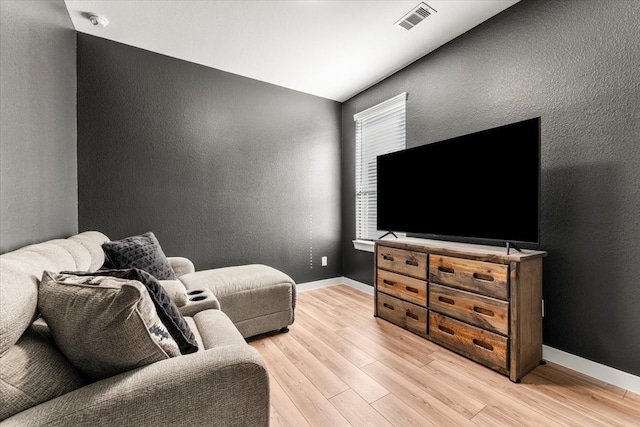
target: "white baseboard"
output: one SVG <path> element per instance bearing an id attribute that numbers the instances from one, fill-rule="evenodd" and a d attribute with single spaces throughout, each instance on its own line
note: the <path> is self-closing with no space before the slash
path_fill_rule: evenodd
<path id="1" fill-rule="evenodd" d="M 297 292 L 302 292 L 307 291 L 313 289 L 321 288 L 346 283 L 346 278 L 337 277 L 335 278 L 327 279 L 304 283 L 300 284 L 296 284 L 296 288 Z"/>
<path id="2" fill-rule="evenodd" d="M 610 367 L 545 345 L 543 345 L 543 358 L 548 361 L 565 367 L 627 390 L 640 394 L 640 377 Z M 300 284 L 297 284 L 297 291 L 302 292 L 308 290 L 331 286 L 340 284 L 344 284 L 354 288 L 368 293 L 373 295 L 373 287 L 363 283 L 344 277 L 333 278 Z"/>
<path id="3" fill-rule="evenodd" d="M 547 361 L 552 362 L 565 367 L 619 387 L 629 390 L 635 393 L 640 393 L 640 377 L 610 367 L 545 345 L 543 345 L 543 358 Z"/>

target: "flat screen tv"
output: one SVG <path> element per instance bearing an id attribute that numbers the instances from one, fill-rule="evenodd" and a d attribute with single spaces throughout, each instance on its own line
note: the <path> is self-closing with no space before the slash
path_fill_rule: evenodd
<path id="1" fill-rule="evenodd" d="M 420 237 L 493 242 L 512 244 L 539 244 L 540 192 L 540 117 L 514 123 L 378 156 L 377 161 L 377 230 L 389 232 L 402 232 Z"/>

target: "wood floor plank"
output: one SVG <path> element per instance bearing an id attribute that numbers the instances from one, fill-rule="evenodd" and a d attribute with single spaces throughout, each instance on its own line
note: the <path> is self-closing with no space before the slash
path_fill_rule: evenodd
<path id="1" fill-rule="evenodd" d="M 323 323 L 317 320 L 308 314 L 305 306 L 305 311 L 299 310 L 296 316 L 296 322 L 303 325 L 317 337 L 326 345 L 343 356 L 356 366 L 361 367 L 376 361 L 376 359 L 368 354 L 364 351 L 354 346 L 349 342 Z"/>
<path id="2" fill-rule="evenodd" d="M 333 330 L 339 330 L 343 328 L 348 327 L 354 323 L 343 317 L 339 316 L 340 312 L 332 315 L 331 312 L 334 308 L 329 306 L 324 302 L 312 296 L 312 292 L 308 291 L 300 294 L 298 297 L 298 303 L 305 305 L 306 309 L 305 311 L 307 315 L 318 321 L 324 322 L 326 328 Z M 360 319 L 357 320 L 359 323 Z"/>
<path id="3" fill-rule="evenodd" d="M 475 425 L 489 427 L 501 426 L 526 427 L 530 426 L 521 417 L 520 419 L 512 417 L 509 413 L 491 406 L 486 406 L 471 420 Z M 544 426 L 547 427 L 546 423 Z"/>
<path id="4" fill-rule="evenodd" d="M 330 399 L 330 401 L 351 424 L 353 427 L 394 427 L 381 414 L 365 401 L 356 393 L 352 390 L 348 390 Z"/>
<path id="5" fill-rule="evenodd" d="M 476 415 L 481 409 L 485 407 L 485 404 L 468 394 L 455 383 L 448 381 L 443 381 L 439 376 L 426 372 L 424 367 L 419 367 L 406 363 L 386 365 L 391 369 L 395 371 L 421 389 L 430 394 L 452 409 L 469 419 Z"/>
<path id="6" fill-rule="evenodd" d="M 437 426 L 437 425 L 423 417 L 402 401 L 393 394 L 389 394 L 383 398 L 373 403 L 372 406 L 396 427 L 416 427 Z"/>
<path id="7" fill-rule="evenodd" d="M 322 319 L 326 319 L 327 324 L 330 324 L 337 328 L 342 328 L 351 326 L 357 324 L 363 320 L 363 316 L 362 316 L 350 309 L 346 310 L 340 307 L 330 298 L 322 298 L 323 293 L 317 293 L 305 292 L 302 300 L 315 308 L 314 316 L 319 320 Z"/>
<path id="8" fill-rule="evenodd" d="M 510 423 L 514 423 L 525 426 L 558 426 L 567 425 L 540 412 L 535 407 L 529 406 L 510 396 L 502 393 L 498 390 L 491 389 L 480 379 L 472 375 L 468 375 L 465 371 L 451 366 L 439 360 L 433 360 L 435 361 L 422 368 L 436 375 L 441 376 L 464 387 L 465 392 L 470 394 L 482 402 L 488 407 L 494 407 L 499 409 L 504 418 L 510 420 Z M 510 380 L 505 377 L 506 382 Z M 486 390 L 491 390 L 490 394 Z"/>
<path id="9" fill-rule="evenodd" d="M 389 393 L 386 389 L 339 353 L 327 346 L 310 331 L 303 326 L 291 330 L 290 334 L 322 363 L 343 381 L 365 401 L 371 403 Z"/>
<path id="10" fill-rule="evenodd" d="M 380 383 L 399 399 L 423 417 L 438 425 L 472 426 L 474 424 L 470 420 L 426 391 L 407 379 L 402 375 L 379 362 L 375 362 L 362 369 Z"/>
<path id="11" fill-rule="evenodd" d="M 575 427 L 594 425 L 595 420 L 582 412 L 569 407 L 555 399 L 551 398 L 536 388 L 528 385 L 526 380 L 520 384 L 516 384 L 499 374 L 480 364 L 463 357 L 445 349 L 433 354 L 434 359 L 450 365 L 454 369 L 465 371 L 477 380 L 482 382 L 482 386 L 487 389 L 495 390 L 503 395 L 534 408 L 538 411 L 564 425 Z M 485 411 L 485 416 L 492 411 Z M 430 367 L 423 367 L 424 371 Z"/>
<path id="12" fill-rule="evenodd" d="M 628 400 L 632 402 L 636 402 L 639 406 L 640 404 L 640 394 L 629 391 L 627 391 L 624 396 L 624 399 Z"/>
<path id="13" fill-rule="evenodd" d="M 407 330 L 400 328 L 393 324 L 379 317 L 371 317 L 364 320 L 357 325 L 358 332 L 381 345 L 393 350 L 397 354 L 411 357 L 423 364 L 429 363 L 432 359 L 429 355 L 440 348 L 439 346 Z M 356 329 L 352 325 L 350 329 Z"/>
<path id="14" fill-rule="evenodd" d="M 344 285 L 301 292 L 296 309 L 296 319 L 288 334 L 268 334 L 249 341 L 260 353 L 269 372 L 271 387 L 271 427 L 396 426 L 489 426 L 494 427 L 531 426 L 608 427 L 613 426 L 640 427 L 640 395 L 551 363 L 537 367 L 516 385 L 507 377 L 383 320 L 373 316 L 373 295 Z"/>
<path id="15" fill-rule="evenodd" d="M 629 426 L 640 425 L 640 409 L 637 405 L 616 396 L 608 396 L 597 386 L 585 384 L 579 375 L 572 376 L 548 363 L 547 366 L 540 367 L 527 376 L 527 383 L 536 385 L 542 390 L 557 399 L 577 408 L 585 414 L 603 423 L 614 426 Z"/>
<path id="16" fill-rule="evenodd" d="M 270 427 L 310 427 L 309 423 L 300 412 L 296 406 L 291 400 L 275 378 L 270 373 L 271 414 L 270 415 Z"/>
<path id="17" fill-rule="evenodd" d="M 336 331 L 337 334 L 364 351 L 377 360 L 402 360 L 406 363 L 411 363 L 417 366 L 422 366 L 432 360 L 431 359 L 425 360 L 424 357 L 417 358 L 408 353 L 404 353 L 388 343 L 393 342 L 393 337 L 386 337 L 385 344 L 380 344 L 373 340 L 362 334 L 356 329 L 349 327 Z"/>
<path id="18" fill-rule="evenodd" d="M 355 312 L 359 318 L 369 317 L 373 317 L 374 313 L 371 305 L 356 302 L 353 296 L 344 292 L 340 292 L 337 285 L 326 288 L 323 293 L 314 293 L 313 296 L 318 299 L 344 312 L 344 309 Z"/>
<path id="19" fill-rule="evenodd" d="M 374 308 L 372 303 L 361 297 L 366 292 L 358 290 L 346 285 L 334 285 L 326 288 L 327 293 L 335 298 L 335 299 L 347 302 L 352 306 L 357 306 L 362 308 L 367 313 L 374 314 Z"/>
<path id="20" fill-rule="evenodd" d="M 323 427 L 330 426 L 351 426 L 348 422 L 338 411 L 307 378 L 279 349 L 272 340 L 268 339 L 252 342 L 252 346 L 258 350 L 265 361 L 267 368 L 288 396 L 311 426 Z"/>
<path id="21" fill-rule="evenodd" d="M 624 397 L 626 390 L 622 388 L 588 376 L 579 372 L 571 370 L 555 363 L 549 362 L 545 368 L 545 370 L 552 370 L 556 378 L 556 382 L 567 380 L 571 383 L 578 383 L 591 389 L 595 393 L 599 393 L 608 396 Z"/>
<path id="22" fill-rule="evenodd" d="M 315 355 L 310 352 L 296 340 L 291 338 L 287 335 L 282 334 L 273 337 L 273 341 L 276 345 L 308 379 L 327 399 L 348 390 L 350 387 L 321 362 Z"/>

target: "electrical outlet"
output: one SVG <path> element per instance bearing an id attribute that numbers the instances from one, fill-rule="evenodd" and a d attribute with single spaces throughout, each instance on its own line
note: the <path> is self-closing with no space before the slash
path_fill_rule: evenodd
<path id="1" fill-rule="evenodd" d="M 321 259 L 321 262 L 322 266 L 327 266 L 328 264 L 327 256 L 323 256 Z"/>

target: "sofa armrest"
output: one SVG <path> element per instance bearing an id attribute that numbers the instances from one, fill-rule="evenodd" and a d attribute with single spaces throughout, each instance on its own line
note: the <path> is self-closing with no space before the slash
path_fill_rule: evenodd
<path id="1" fill-rule="evenodd" d="M 221 347 L 160 361 L 89 385 L 21 412 L 3 421 L 2 427 L 17 426 L 115 426 L 130 425 L 155 427 L 161 425 L 254 426 L 268 426 L 270 405 L 269 394 L 269 377 L 261 358 L 255 349 L 248 345 L 242 344 Z"/>
<path id="2" fill-rule="evenodd" d="M 183 284 L 180 280 L 176 279 L 174 280 L 160 280 L 158 281 L 172 301 L 179 307 L 187 304 L 188 300 L 188 296 L 187 291 Z"/>
<path id="3" fill-rule="evenodd" d="M 178 307 L 178 309 L 183 316 L 193 316 L 199 312 L 209 309 L 220 309 L 220 302 L 210 289 L 192 289 L 186 292 L 187 298 L 186 303 Z"/>
<path id="4" fill-rule="evenodd" d="M 167 257 L 168 261 L 176 276 L 179 277 L 183 275 L 195 272 L 195 268 L 193 263 L 187 258 L 183 257 Z"/>

